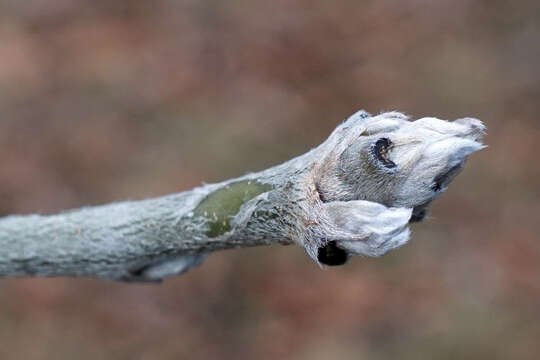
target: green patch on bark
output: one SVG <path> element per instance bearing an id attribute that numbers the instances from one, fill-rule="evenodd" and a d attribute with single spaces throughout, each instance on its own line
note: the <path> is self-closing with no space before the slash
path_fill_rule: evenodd
<path id="1" fill-rule="evenodd" d="M 202 200 L 195 210 L 193 214 L 206 218 L 210 227 L 206 233 L 207 237 L 215 237 L 223 234 L 231 229 L 230 219 L 239 212 L 241 206 L 248 201 L 257 196 L 272 189 L 271 185 L 261 183 L 255 180 L 246 180 L 229 184 L 215 191 Z"/>

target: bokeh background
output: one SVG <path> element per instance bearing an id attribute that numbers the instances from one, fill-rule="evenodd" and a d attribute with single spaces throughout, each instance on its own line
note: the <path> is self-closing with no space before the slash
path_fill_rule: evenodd
<path id="1" fill-rule="evenodd" d="M 488 149 L 474 155 L 463 172 L 432 208 L 427 222 L 413 226 L 412 242 L 381 259 L 353 259 L 344 267 L 319 270 L 299 247 L 273 247 L 226 251 L 212 255 L 202 267 L 157 286 L 125 284 L 85 279 L 0 279 L 0 359 L 478 359 L 537 359 L 540 352 L 540 177 L 537 144 L 540 139 L 540 1 L 455 0 L 369 1 L 278 0 L 274 1 L 237 1 L 164 0 L 144 1 L 38 0 L 0 0 L 0 213 L 52 213 L 74 207 L 162 195 L 260 170 L 302 153 L 324 140 L 335 126 L 360 107 L 370 111 L 399 110 L 416 117 L 432 115 L 449 120 L 470 115 L 486 121 Z"/>

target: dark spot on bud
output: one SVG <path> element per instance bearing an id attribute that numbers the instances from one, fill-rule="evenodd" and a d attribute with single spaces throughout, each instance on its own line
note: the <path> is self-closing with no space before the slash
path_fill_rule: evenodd
<path id="1" fill-rule="evenodd" d="M 348 256 L 346 251 L 338 247 L 335 241 L 331 241 L 324 246 L 318 249 L 318 253 L 317 257 L 319 262 L 325 265 L 332 266 L 337 266 L 345 264 L 348 260 Z"/>
<path id="2" fill-rule="evenodd" d="M 426 209 L 422 209 L 418 211 L 413 211 L 412 215 L 409 221 L 410 222 L 421 222 L 425 217 L 427 213 L 427 211 Z"/>
<path id="3" fill-rule="evenodd" d="M 395 168 L 396 164 L 388 158 L 388 151 L 392 146 L 392 142 L 387 138 L 380 138 L 374 145 L 372 150 L 374 155 L 378 161 L 388 168 Z"/>
<path id="4" fill-rule="evenodd" d="M 363 110 L 361 110 L 360 116 L 363 120 L 364 119 L 371 117 L 371 114 Z"/>
<path id="5" fill-rule="evenodd" d="M 446 172 L 439 175 L 435 177 L 434 182 L 431 187 L 432 191 L 438 192 L 442 190 L 444 185 L 445 187 L 459 172 L 462 168 L 462 164 L 457 164 L 459 165 L 454 166 Z"/>

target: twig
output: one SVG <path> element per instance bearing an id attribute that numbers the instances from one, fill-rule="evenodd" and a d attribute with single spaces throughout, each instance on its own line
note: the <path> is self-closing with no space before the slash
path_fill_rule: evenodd
<path id="1" fill-rule="evenodd" d="M 82 208 L 50 216 L 31 215 L 0 218 L 0 276 L 85 276 L 124 281 L 157 281 L 167 276 L 179 274 L 200 263 L 208 253 L 221 249 L 276 244 L 297 244 L 304 247 L 317 263 L 336 265 L 344 263 L 350 255 L 378 256 L 405 243 L 409 237 L 408 222 L 424 217 L 426 207 L 446 186 L 462 166 L 467 155 L 483 147 L 478 141 L 485 129 L 479 120 L 466 118 L 451 122 L 428 118 L 410 122 L 406 116 L 395 112 L 372 116 L 361 110 L 338 127 L 324 143 L 305 154 L 278 166 L 217 184 L 206 185 L 192 190 L 159 198 Z"/>

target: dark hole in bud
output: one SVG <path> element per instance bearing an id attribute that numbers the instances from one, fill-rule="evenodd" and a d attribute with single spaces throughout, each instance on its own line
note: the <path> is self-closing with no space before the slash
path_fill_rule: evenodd
<path id="1" fill-rule="evenodd" d="M 454 166 L 446 172 L 439 175 L 435 177 L 433 185 L 431 186 L 432 190 L 436 192 L 441 191 L 444 185 L 445 185 L 461 170 L 463 164 L 459 164 Z"/>
<path id="2" fill-rule="evenodd" d="M 377 141 L 373 147 L 373 152 L 378 161 L 382 163 L 386 168 L 392 168 L 396 167 L 396 164 L 388 158 L 388 149 L 392 146 L 392 142 L 387 138 L 382 138 Z"/>
<path id="3" fill-rule="evenodd" d="M 335 241 L 331 241 L 324 246 L 318 249 L 318 255 L 317 257 L 319 262 L 325 265 L 332 266 L 337 266 L 345 264 L 347 262 L 348 258 L 346 251 L 338 247 Z"/>
<path id="4" fill-rule="evenodd" d="M 418 211 L 413 211 L 412 215 L 409 221 L 410 222 L 421 222 L 425 217 L 427 213 L 427 211 L 426 209 L 422 209 Z"/>

